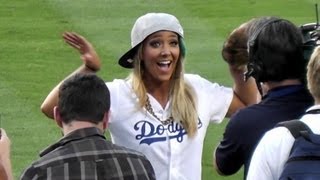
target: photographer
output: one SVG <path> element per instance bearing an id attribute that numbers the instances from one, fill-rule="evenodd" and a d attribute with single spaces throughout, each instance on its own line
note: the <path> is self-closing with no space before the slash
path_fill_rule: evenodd
<path id="1" fill-rule="evenodd" d="M 302 143 L 296 144 L 297 140 L 287 128 L 283 127 L 277 127 L 267 132 L 262 138 L 253 154 L 248 174 L 248 180 L 253 180 L 258 179 L 262 180 L 283 179 L 288 179 L 287 174 L 294 179 L 301 176 L 305 179 L 319 179 L 319 173 L 313 173 L 315 172 L 319 172 L 319 162 L 316 161 L 316 155 L 309 149 L 304 147 Z M 307 78 L 308 82 L 308 88 L 315 100 L 315 104 L 307 110 L 300 120 L 302 122 L 315 134 L 320 135 L 320 122 L 319 120 L 320 116 L 319 112 L 320 104 L 319 72 L 320 68 L 320 47 L 317 47 L 314 51 L 310 59 L 308 66 Z M 289 156 L 294 152 L 292 148 L 299 147 L 304 148 L 302 152 L 308 155 L 313 155 L 313 157 L 305 156 L 303 157 L 309 157 L 298 161 L 289 161 Z M 314 151 L 320 151 L 313 146 L 309 147 L 313 147 Z M 306 144 L 313 144 L 309 140 Z M 311 163 L 318 163 L 310 167 Z M 292 165 L 300 169 L 292 168 Z M 288 162 L 292 163 L 291 167 Z M 302 168 L 301 166 L 309 168 Z"/>
<path id="2" fill-rule="evenodd" d="M 246 74 L 247 77 L 254 76 L 263 96 L 261 102 L 240 110 L 231 117 L 230 121 L 226 127 L 223 137 L 214 154 L 215 158 L 214 163 L 217 171 L 222 175 L 231 175 L 235 173 L 244 165 L 244 179 L 248 170 L 251 157 L 256 146 L 264 133 L 272 128 L 278 123 L 284 121 L 298 118 L 304 113 L 307 108 L 313 104 L 313 99 L 306 88 L 305 81 L 305 73 L 306 63 L 303 53 L 303 38 L 300 30 L 294 24 L 287 20 L 274 17 L 261 17 L 253 21 L 248 31 L 249 38 L 248 42 L 249 62 L 247 66 L 248 70 Z"/>

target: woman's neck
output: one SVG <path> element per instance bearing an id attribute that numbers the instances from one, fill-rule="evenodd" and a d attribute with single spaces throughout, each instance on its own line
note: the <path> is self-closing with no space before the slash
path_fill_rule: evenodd
<path id="1" fill-rule="evenodd" d="M 164 84 L 152 85 L 148 85 L 146 88 L 148 93 L 154 97 L 161 105 L 164 109 L 169 99 L 170 94 L 170 89 L 169 85 L 162 83 Z"/>

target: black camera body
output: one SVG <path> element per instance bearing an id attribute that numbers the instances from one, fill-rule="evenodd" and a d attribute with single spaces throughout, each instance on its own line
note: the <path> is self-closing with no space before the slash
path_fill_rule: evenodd
<path id="1" fill-rule="evenodd" d="M 304 59 L 308 62 L 313 51 L 316 46 L 320 45 L 320 26 L 318 22 L 316 23 L 308 23 L 300 26 L 300 29 L 303 35 L 303 47 Z"/>

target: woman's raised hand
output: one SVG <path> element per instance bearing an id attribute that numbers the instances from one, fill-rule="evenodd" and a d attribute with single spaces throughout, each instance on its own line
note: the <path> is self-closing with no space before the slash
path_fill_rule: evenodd
<path id="1" fill-rule="evenodd" d="M 101 66 L 100 58 L 99 57 L 91 43 L 88 41 L 82 36 L 76 33 L 72 32 L 65 32 L 64 34 L 63 32 L 63 37 L 64 41 L 72 47 L 76 49 L 80 52 L 81 56 L 81 60 L 82 59 L 85 66 L 89 69 L 95 72 L 99 70 Z"/>

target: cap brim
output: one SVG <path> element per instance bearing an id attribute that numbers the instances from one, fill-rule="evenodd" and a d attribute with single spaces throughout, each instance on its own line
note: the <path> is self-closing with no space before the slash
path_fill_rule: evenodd
<path id="1" fill-rule="evenodd" d="M 134 64 L 133 60 L 134 61 L 133 59 L 136 53 L 137 49 L 138 46 L 135 46 L 135 47 L 131 49 L 127 52 L 121 57 L 120 58 L 118 62 L 120 66 L 124 67 L 125 68 L 133 68 L 133 62 Z"/>

